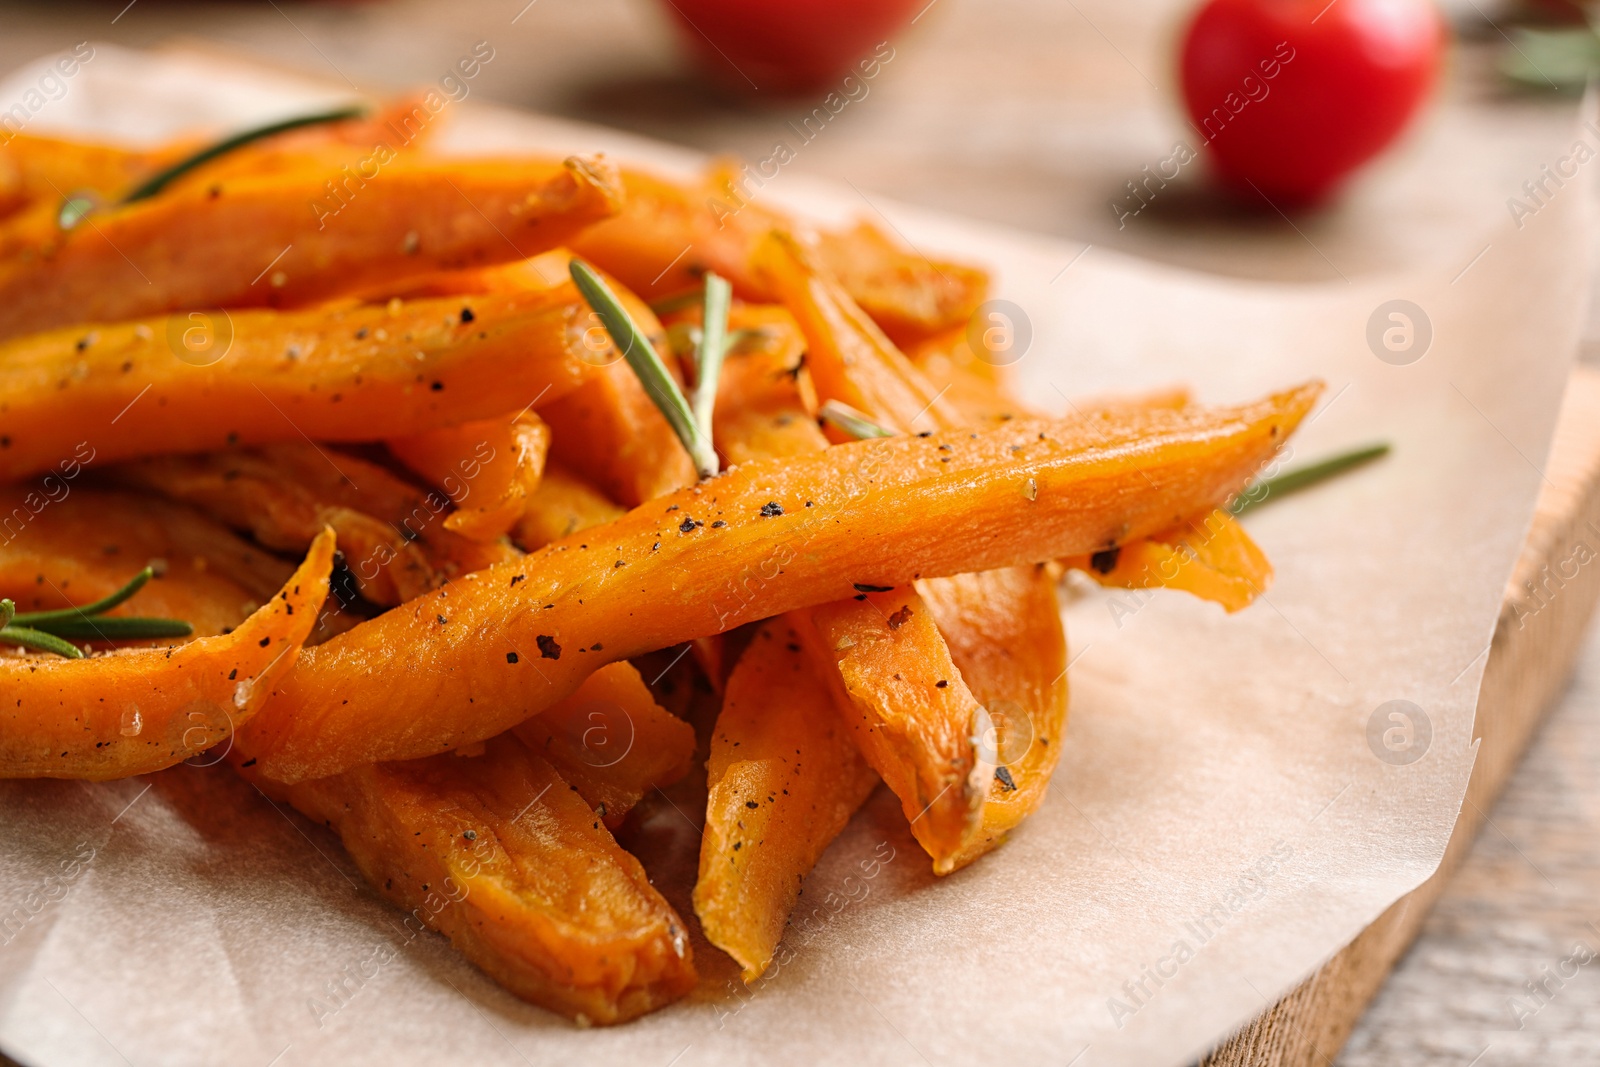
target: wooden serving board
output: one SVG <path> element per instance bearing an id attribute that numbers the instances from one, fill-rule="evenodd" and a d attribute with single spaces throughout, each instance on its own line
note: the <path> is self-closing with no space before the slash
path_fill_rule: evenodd
<path id="1" fill-rule="evenodd" d="M 1554 437 L 1529 535 L 1510 582 L 1491 645 L 1477 709 L 1476 734 L 1482 741 L 1459 818 L 1440 868 L 1286 996 L 1203 1059 L 1202 1067 L 1326 1067 L 1333 1062 L 1367 1005 L 1418 934 L 1428 914 L 1467 853 L 1545 713 L 1564 690 L 1600 592 L 1600 567 L 1579 564 L 1600 547 L 1600 368 L 1580 365 L 1571 378 Z"/>

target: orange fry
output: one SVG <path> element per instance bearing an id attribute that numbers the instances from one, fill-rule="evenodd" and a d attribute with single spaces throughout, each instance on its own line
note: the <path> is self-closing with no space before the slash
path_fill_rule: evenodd
<path id="1" fill-rule="evenodd" d="M 105 780 L 152 772 L 174 765 L 221 742 L 258 711 L 273 686 L 291 669 L 326 597 L 335 543 L 332 531 L 324 531 L 281 591 L 229 634 L 195 640 L 172 649 L 128 649 L 77 660 L 42 656 L 0 657 L 0 684 L 7 695 L 0 713 L 0 777 Z"/>
<path id="2" fill-rule="evenodd" d="M 294 567 L 255 548 L 224 527 L 183 506 L 141 495 L 75 487 L 59 500 L 34 502 L 41 510 L 31 515 L 24 492 L 14 487 L 1 493 L 0 596 L 13 599 L 19 612 L 51 611 L 97 600 L 118 590 L 142 567 L 153 564 L 159 573 L 133 600 L 111 611 L 112 615 L 136 615 L 180 619 L 191 623 L 196 637 L 214 636 L 234 629 L 282 586 Z"/>
<path id="3" fill-rule="evenodd" d="M 1247 606 L 1270 586 L 1273 573 L 1270 562 L 1234 517 L 1219 508 L 1200 519 L 1185 521 L 1140 541 L 1090 555 L 1073 557 L 1062 562 L 1084 572 L 1102 585 L 1134 589 L 1163 587 L 1180 590 L 1221 605 L 1229 614 Z"/>
<path id="4" fill-rule="evenodd" d="M 320 301 L 404 277 L 534 255 L 563 242 L 583 227 L 616 212 L 621 190 L 614 170 L 601 160 L 573 157 L 562 165 L 500 161 L 390 164 L 368 180 L 315 170 L 228 179 L 170 190 L 150 199 L 98 212 L 69 232 L 41 235 L 0 259 L 0 338 L 79 323 L 113 322 L 189 308 L 287 306 Z"/>
<path id="5" fill-rule="evenodd" d="M 942 875 L 954 869 L 954 858 L 978 830 L 995 765 L 984 758 L 982 743 L 991 726 L 989 715 L 966 685 L 938 631 L 933 614 L 911 588 L 902 588 L 827 604 L 808 611 L 813 629 L 801 632 L 814 660 L 837 669 L 827 672 L 829 684 L 837 688 L 840 711 L 858 747 L 900 800 L 913 834 L 934 860 L 934 872 Z"/>
<path id="6" fill-rule="evenodd" d="M 457 510 L 444 519 L 445 528 L 473 541 L 492 542 L 506 535 L 522 517 L 543 473 L 550 442 L 550 428 L 529 410 L 511 418 L 490 419 L 387 441 L 391 453 L 437 488 L 443 490 L 457 505 Z"/>
<path id="7" fill-rule="evenodd" d="M 1312 384 L 1240 407 L 1108 413 L 1088 420 L 1016 420 L 998 429 L 876 439 L 806 455 L 745 463 L 707 482 L 649 502 L 614 522 L 547 546 L 524 560 L 494 566 L 311 648 L 239 742 L 260 757 L 263 774 L 286 781 L 332 774 L 364 762 L 427 755 L 484 739 L 553 704 L 600 666 L 787 611 L 853 596 L 857 582 L 894 588 L 922 578 L 1031 563 L 1091 551 L 1147 535 L 1224 501 L 1268 461 L 1313 404 L 1321 385 Z"/>
<path id="8" fill-rule="evenodd" d="M 530 495 L 523 515 L 515 526 L 513 540 L 527 551 L 532 551 L 576 532 L 620 518 L 625 511 L 585 481 L 555 463 L 548 463 L 538 485 Z"/>
<path id="9" fill-rule="evenodd" d="M 512 730 L 531 750 L 550 762 L 613 829 L 648 790 L 673 784 L 688 774 L 696 745 L 692 726 L 658 706 L 636 668 L 624 661 L 599 668 L 568 697 Z"/>
<path id="10" fill-rule="evenodd" d="M 0 343 L 0 481 L 48 470 L 85 441 L 101 463 L 140 456 L 289 441 L 363 441 L 401 436 L 513 412 L 527 405 L 548 403 L 580 386 L 589 372 L 582 347 L 588 309 L 570 285 L 562 289 L 296 312 L 251 311 L 177 316 L 119 325 L 57 331 Z"/>
<path id="11" fill-rule="evenodd" d="M 651 885 L 639 861 L 621 849 L 587 803 L 547 763 L 512 736 L 489 740 L 481 757 L 443 755 L 424 760 L 366 766 L 338 776 L 303 783 L 281 791 L 296 808 L 334 828 L 369 883 L 410 914 L 406 921 L 426 924 L 446 935 L 460 952 L 517 996 L 583 1023 L 618 1023 L 664 1006 L 691 990 L 697 980 L 683 921 Z"/>
<path id="12" fill-rule="evenodd" d="M 325 526 L 338 534 L 345 563 L 368 601 L 390 607 L 428 592 L 451 579 L 520 555 L 505 544 L 483 544 L 465 539 L 445 528 L 449 505 L 446 497 L 416 488 L 380 466 L 332 448 L 300 443 L 136 461 L 113 469 L 112 478 L 194 505 L 214 518 L 246 531 L 270 549 L 302 551 Z"/>
<path id="13" fill-rule="evenodd" d="M 709 794 L 694 902 L 707 938 L 741 964 L 745 981 L 753 981 L 769 966 L 807 873 L 875 787 L 879 776 L 865 763 L 831 704 L 832 699 L 787 621 L 771 620 L 761 625 L 727 682 L 727 693 L 713 734 L 707 767 Z"/>

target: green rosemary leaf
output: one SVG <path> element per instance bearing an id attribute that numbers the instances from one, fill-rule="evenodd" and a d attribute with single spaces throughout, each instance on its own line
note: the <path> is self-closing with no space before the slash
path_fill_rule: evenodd
<path id="1" fill-rule="evenodd" d="M 83 640 L 131 640 L 185 637 L 193 633 L 193 626 L 186 621 L 166 618 L 145 617 L 94 616 L 84 615 L 75 619 L 62 619 L 50 623 L 47 632 L 59 637 Z"/>
<path id="2" fill-rule="evenodd" d="M 57 220 L 59 228 L 65 231 L 73 229 L 87 216 L 99 207 L 99 199 L 88 192 L 80 192 L 65 198 L 59 210 Z"/>
<path id="3" fill-rule="evenodd" d="M 155 196 L 174 180 L 212 160 L 253 142 L 282 133 L 309 126 L 326 124 L 360 117 L 368 113 L 365 105 L 355 105 L 286 119 L 242 131 L 195 153 L 175 163 L 152 176 L 121 198 L 120 204 L 132 203 Z"/>
<path id="4" fill-rule="evenodd" d="M 24 627 L 12 625 L 0 629 L 0 642 L 40 651 L 48 652 L 70 659 L 83 659 L 82 650 L 54 635 Z"/>
<path id="5" fill-rule="evenodd" d="M 839 401 L 830 399 L 822 404 L 818 412 L 822 419 L 857 440 L 896 436 L 891 431 L 875 423 L 863 413 Z"/>
<path id="6" fill-rule="evenodd" d="M 1236 516 L 1279 497 L 1302 489 L 1386 455 L 1390 450 L 1389 443 L 1381 442 L 1341 453 L 1301 467 L 1293 468 L 1278 475 L 1255 483 L 1237 496 L 1227 509 Z"/>
<path id="7" fill-rule="evenodd" d="M 712 272 L 707 272 L 705 281 L 701 336 L 694 355 L 695 384 L 692 396 L 692 412 L 699 431 L 706 440 L 713 439 L 713 414 L 722 366 L 732 340 L 728 334 L 728 318 L 732 295 L 731 287 L 727 280 Z"/>
<path id="8" fill-rule="evenodd" d="M 210 145 L 164 168 L 115 201 L 118 206 L 133 203 L 156 196 L 178 178 L 219 157 L 258 140 L 304 127 L 331 123 L 360 117 L 367 113 L 365 105 L 355 105 L 286 119 L 245 130 Z M 94 197 L 79 193 L 69 197 L 63 204 L 58 214 L 58 223 L 63 230 L 72 230 L 97 207 Z"/>
<path id="9" fill-rule="evenodd" d="M 701 433 L 688 402 L 642 330 L 599 275 L 581 259 L 573 258 L 569 269 L 575 284 L 645 388 L 646 392 L 682 442 L 702 479 L 718 473 L 720 465 L 709 438 Z"/>
<path id="10" fill-rule="evenodd" d="M 154 575 L 154 568 L 147 566 L 121 588 L 100 600 L 84 605 L 49 611 L 17 614 L 14 620 L 16 625 L 55 632 L 55 623 L 64 620 L 74 620 L 81 617 L 99 615 L 120 605 L 137 593 Z"/>

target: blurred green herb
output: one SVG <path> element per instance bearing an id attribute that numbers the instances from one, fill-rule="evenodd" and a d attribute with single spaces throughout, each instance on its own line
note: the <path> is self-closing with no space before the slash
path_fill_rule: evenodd
<path id="1" fill-rule="evenodd" d="M 872 421 L 868 416 L 856 409 L 836 400 L 831 399 L 824 402 L 819 409 L 819 416 L 824 421 L 852 437 L 860 440 L 896 436 L 892 432 Z"/>
<path id="2" fill-rule="evenodd" d="M 1236 516 L 1279 497 L 1305 488 L 1384 456 L 1390 451 L 1390 444 L 1381 442 L 1340 453 L 1301 467 L 1293 468 L 1273 477 L 1256 482 L 1235 498 L 1227 510 Z"/>
<path id="3" fill-rule="evenodd" d="M 160 170 L 114 202 L 114 206 L 126 205 L 156 196 L 175 180 L 213 160 L 246 145 L 271 136 L 301 128 L 358 118 L 368 113 L 366 106 L 358 105 L 294 117 L 242 131 L 206 147 Z M 98 198 L 86 193 L 75 193 L 65 199 L 58 213 L 58 224 L 62 230 L 72 230 L 99 206 Z"/>

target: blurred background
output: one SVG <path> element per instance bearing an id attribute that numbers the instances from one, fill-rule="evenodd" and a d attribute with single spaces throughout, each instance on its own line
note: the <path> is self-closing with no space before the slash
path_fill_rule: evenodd
<path id="1" fill-rule="evenodd" d="M 1490 229 L 1514 218 L 1535 162 L 1573 143 L 1579 90 L 1600 60 L 1600 46 L 1581 9 L 1559 1 L 1322 0 L 1299 17 L 1312 42 L 1293 61 L 1321 72 L 1319 145 L 1353 137 L 1347 159 L 1327 161 L 1334 186 L 1298 196 L 1294 176 L 1259 172 L 1243 157 L 1225 188 L 1210 157 L 1175 160 L 1199 145 L 1194 119 L 1224 102 L 1205 62 L 1228 47 L 1229 26 L 1185 44 L 1198 5 L 1190 0 L 513 0 L 180 3 L 118 0 L 112 3 L 0 3 L 0 75 L 77 45 L 218 50 L 376 95 L 455 79 L 452 95 L 601 124 L 707 151 L 763 160 L 780 141 L 797 148 L 782 172 L 851 183 L 868 213 L 881 196 L 1184 267 L 1283 282 L 1340 282 L 1435 262 L 1450 272 L 1468 267 Z M 1593 848 L 1600 810 L 1592 769 L 1600 763 L 1600 646 L 1592 642 L 1572 693 L 1549 722 L 1426 930 L 1336 1062 L 1353 1065 L 1595 1062 L 1600 978 L 1581 979 L 1520 1030 L 1507 1002 L 1578 940 L 1600 948 L 1600 859 Z M 1271 8 L 1306 8 L 1299 0 L 1216 0 L 1231 19 L 1273 35 Z M 1363 77 L 1413 46 L 1412 88 Z M 812 138 L 797 136 L 831 92 L 847 100 Z M 1389 108 L 1388 129 L 1372 128 L 1362 108 Z M 476 57 L 475 74 L 463 76 L 462 57 Z M 1420 7 L 1434 22 L 1405 21 Z M 32 117 L 47 128 L 48 101 Z M 872 75 L 852 64 L 876 57 Z M 1360 39 L 1360 9 L 1373 19 Z"/>

